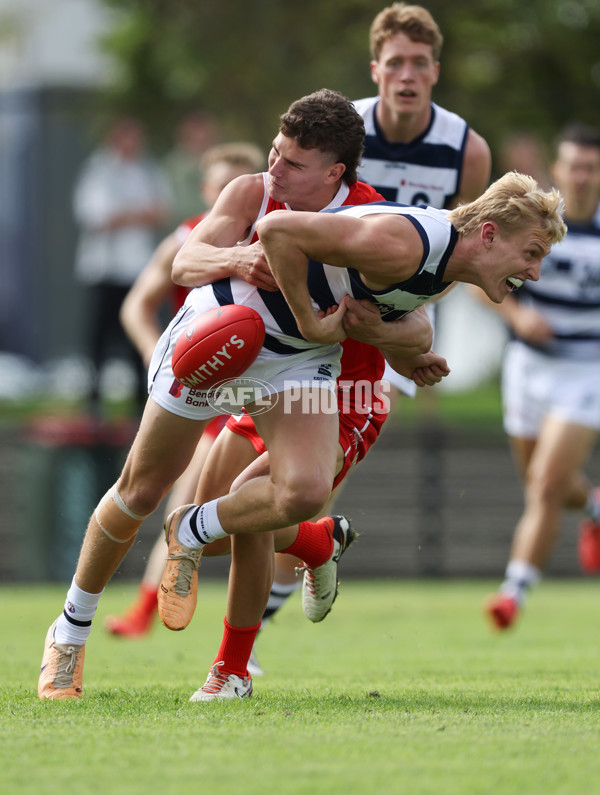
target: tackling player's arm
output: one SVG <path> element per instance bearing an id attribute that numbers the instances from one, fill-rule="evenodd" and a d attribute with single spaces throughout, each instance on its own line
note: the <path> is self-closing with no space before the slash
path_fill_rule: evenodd
<path id="1" fill-rule="evenodd" d="M 399 215 L 384 214 L 358 218 L 340 213 L 321 213 L 276 211 L 266 216 L 257 224 L 257 231 L 271 269 L 294 315 L 301 333 L 308 340 L 325 344 L 343 340 L 346 335 L 341 325 L 346 309 L 346 299 L 342 299 L 338 310 L 323 317 L 317 315 L 313 308 L 307 285 L 308 258 L 339 268 L 353 268 L 359 271 L 366 286 L 372 289 L 384 289 L 392 284 L 408 279 L 418 268 L 423 250 L 421 238 L 411 222 Z"/>
<path id="2" fill-rule="evenodd" d="M 128 293 L 120 309 L 120 320 L 126 333 L 139 352 L 146 366 L 148 366 L 154 350 L 162 331 L 158 321 L 159 310 L 171 294 L 173 287 L 171 276 L 171 269 L 174 258 L 180 247 L 180 242 L 176 233 L 171 233 L 157 247 L 150 261 L 138 277 Z"/>
<path id="3" fill-rule="evenodd" d="M 425 307 L 419 307 L 396 321 L 384 322 L 375 304 L 365 300 L 357 300 L 349 297 L 346 301 L 346 312 L 343 319 L 343 328 L 348 336 L 374 346 L 381 351 L 392 368 L 402 375 L 413 380 L 418 386 L 433 385 L 449 374 L 450 370 L 445 359 L 430 350 L 433 339 L 433 330 Z"/>
<path id="4" fill-rule="evenodd" d="M 199 287 L 229 276 L 238 276 L 254 286 L 268 290 L 277 290 L 277 285 L 270 271 L 260 243 L 244 246 L 236 245 L 247 236 L 260 210 L 264 194 L 262 174 L 240 176 L 227 185 L 219 196 L 210 212 L 192 231 L 173 262 L 172 279 L 178 284 L 190 287 Z"/>
<path id="5" fill-rule="evenodd" d="M 387 359 L 395 357 L 407 358 L 428 352 L 433 342 L 433 331 L 429 317 L 424 307 L 419 307 L 397 320 L 390 322 L 384 322 L 376 305 L 369 300 L 358 300 L 348 296 L 346 300 L 346 311 L 342 324 L 347 336 L 378 348 Z"/>

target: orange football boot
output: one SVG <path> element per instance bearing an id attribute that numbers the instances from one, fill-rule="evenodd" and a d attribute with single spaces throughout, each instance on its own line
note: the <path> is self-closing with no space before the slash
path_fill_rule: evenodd
<path id="1" fill-rule="evenodd" d="M 40 699 L 58 699 L 81 698 L 82 694 L 82 675 L 85 652 L 85 645 L 80 646 L 55 643 L 54 636 L 56 621 L 54 621 L 47 632 L 38 685 L 38 695 Z"/>
<path id="2" fill-rule="evenodd" d="M 202 553 L 202 548 L 196 549 L 188 547 L 179 542 L 177 531 L 181 519 L 193 505 L 188 504 L 178 508 L 170 514 L 165 523 L 165 533 L 168 550 L 166 567 L 158 592 L 158 610 L 160 618 L 166 627 L 176 632 L 187 627 L 193 616 L 197 601 L 197 571 Z"/>

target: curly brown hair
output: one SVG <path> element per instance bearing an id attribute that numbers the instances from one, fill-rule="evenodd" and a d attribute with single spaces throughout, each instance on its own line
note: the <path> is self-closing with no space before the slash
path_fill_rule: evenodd
<path id="1" fill-rule="evenodd" d="M 342 163 L 345 167 L 343 178 L 350 185 L 357 181 L 357 169 L 360 163 L 364 146 L 365 129 L 363 120 L 350 100 L 341 93 L 324 88 L 293 102 L 286 113 L 281 116 L 280 132 L 285 136 L 292 139 L 303 149 L 318 149 L 324 153 L 330 153 L 336 162 Z"/>

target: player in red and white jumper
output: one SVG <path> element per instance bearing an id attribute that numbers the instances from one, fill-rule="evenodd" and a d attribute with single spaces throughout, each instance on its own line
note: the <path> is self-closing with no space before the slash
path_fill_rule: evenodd
<path id="1" fill-rule="evenodd" d="M 396 3 L 377 13 L 370 28 L 369 41 L 372 59 L 370 65 L 371 76 L 378 89 L 377 95 L 353 101 L 365 124 L 365 146 L 358 172 L 359 179 L 375 188 L 385 199 L 410 205 L 421 204 L 441 208 L 451 208 L 462 202 L 471 201 L 481 194 L 489 182 L 491 166 L 490 150 L 485 140 L 458 115 L 432 102 L 432 92 L 438 80 L 443 37 L 439 27 L 427 9 L 417 5 Z M 279 555 L 276 560 L 275 578 L 263 620 L 263 627 L 299 585 L 291 558 Z M 401 375 L 388 365 L 383 376 L 391 385 L 389 396 L 393 408 L 400 394 L 414 398 L 417 387 L 412 380 Z M 433 324 L 435 304 L 428 304 L 428 312 Z"/>
<path id="2" fill-rule="evenodd" d="M 371 445 L 375 440 L 387 415 L 387 403 L 385 395 L 379 396 L 385 362 L 378 350 L 361 342 L 349 339 L 344 342 L 338 391 L 340 418 L 339 450 L 338 455 L 340 468 L 333 485 L 334 491 L 353 465 L 363 459 Z M 199 494 L 219 496 L 227 492 L 235 475 L 241 473 L 250 460 L 246 438 L 250 441 L 257 457 L 265 452 L 264 444 L 257 432 L 251 417 L 245 413 L 242 417 L 232 417 L 226 425 L 231 434 L 224 434 L 211 457 L 205 476 L 208 483 Z M 131 613 L 122 618 L 108 617 L 109 629 L 117 634 L 134 635 L 146 631 L 153 617 L 158 583 L 164 567 L 165 553 L 164 537 L 157 544 L 159 557 L 153 565 L 153 570 L 146 572 L 143 597 Z M 375 191 L 362 183 L 355 183 L 350 188 L 343 205 L 360 204 L 382 198 Z M 264 192 L 257 221 L 267 213 L 279 209 L 286 209 L 287 205 L 273 200 L 267 191 L 268 175 L 264 174 Z M 291 571 L 304 563 L 291 555 L 278 555 L 275 570 Z M 327 604 L 319 604 L 318 611 L 309 612 L 313 620 L 321 620 L 331 607 L 335 591 Z M 381 322 L 377 313 L 374 317 L 365 306 L 359 310 L 366 314 L 372 324 Z M 251 674 L 255 675 L 261 672 L 255 659 L 250 661 Z M 253 227 L 246 242 L 256 242 L 257 237 Z M 219 548 L 213 544 L 207 556 L 218 553 Z M 428 332 L 427 321 L 423 317 L 422 324 L 423 334 Z M 193 494 L 177 503 L 191 502 Z M 357 381 L 361 388 L 357 390 L 352 387 Z M 290 559 L 291 565 L 285 566 L 284 559 Z M 364 333 L 374 334 L 372 329 L 365 329 Z M 326 505 L 329 510 L 334 496 Z M 293 578 L 300 584 L 296 574 Z M 173 498 L 168 501 L 173 506 Z"/>
<path id="3" fill-rule="evenodd" d="M 97 506 L 89 522 L 72 584 L 68 591 L 63 612 L 48 630 L 38 689 L 41 698 L 80 698 L 85 645 L 102 591 L 130 547 L 145 517 L 152 513 L 188 465 L 203 429 L 216 412 L 189 399 L 189 389 L 176 398 L 169 351 L 179 332 L 197 313 L 220 303 L 215 297 L 224 287 L 223 281 L 191 292 L 183 308 L 161 338 L 155 350 L 149 373 L 150 397 L 121 476 Z M 236 294 L 234 302 L 263 305 L 268 338 L 250 373 L 279 392 L 290 378 L 306 382 L 300 393 L 334 405 L 341 348 L 335 343 L 324 345 L 307 342 L 289 326 L 290 313 L 280 295 L 254 286 L 272 278 L 260 243 L 238 246 L 259 213 L 265 184 L 261 176 L 242 176 L 226 187 L 208 217 L 192 233 L 180 253 L 200 247 L 207 274 L 198 274 L 196 256 L 186 282 L 185 257 L 180 259 L 179 282 L 193 286 L 208 285 L 218 272 Z M 364 136 L 363 122 L 349 101 L 336 92 L 322 90 L 293 104 L 283 118 L 269 161 L 269 193 L 274 199 L 288 203 L 293 209 L 314 210 L 343 203 L 354 181 Z M 237 523 L 239 531 L 264 532 L 312 516 L 328 498 L 335 473 L 338 426 L 337 414 L 323 413 L 303 414 L 301 404 L 288 413 L 278 406 L 256 419 L 278 477 L 255 478 L 235 493 L 243 498 Z M 326 529 L 319 526 L 315 533 L 331 539 Z M 287 455 L 290 445 L 301 457 Z M 196 574 L 197 562 L 189 564 Z"/>
<path id="4" fill-rule="evenodd" d="M 473 200 L 483 192 L 490 179 L 491 157 L 487 143 L 464 119 L 432 102 L 432 92 L 438 80 L 443 37 L 439 27 L 427 9 L 417 5 L 395 3 L 376 14 L 370 29 L 369 40 L 372 59 L 370 64 L 371 76 L 378 89 L 377 95 L 353 101 L 365 124 L 365 147 L 358 173 L 359 179 L 371 185 L 388 200 L 411 205 L 420 204 L 441 208 L 451 208 L 462 202 Z M 280 609 L 298 584 L 293 569 L 278 558 L 275 579 L 263 621 L 263 625 Z M 412 380 L 401 375 L 388 365 L 383 376 L 391 384 L 390 399 L 393 408 L 400 394 L 414 398 L 417 386 Z M 433 324 L 435 305 L 430 304 L 427 309 Z"/>
<path id="5" fill-rule="evenodd" d="M 322 508 L 329 496 L 335 474 L 339 429 L 335 394 L 345 319 L 357 303 L 348 294 L 371 301 L 389 322 L 415 309 L 455 280 L 476 284 L 498 303 L 525 278 L 538 279 L 540 260 L 564 233 L 558 193 L 543 194 L 533 179 L 511 174 L 491 186 L 480 199 L 450 212 L 383 204 L 336 208 L 337 212 L 313 212 L 346 192 L 353 182 L 365 127 L 348 99 L 325 89 L 295 102 L 284 116 L 269 159 L 269 192 L 276 200 L 294 189 L 298 212 L 278 211 L 267 214 L 258 224 L 259 244 L 237 247 L 237 253 L 250 250 L 249 266 L 271 268 L 284 296 L 254 289 L 229 275 L 237 269 L 232 248 L 257 216 L 255 202 L 264 185 L 253 177 L 239 177 L 223 191 L 211 213 L 192 233 L 173 264 L 176 271 L 180 257 L 184 278 L 190 263 L 182 253 L 195 252 L 224 270 L 225 280 L 191 292 L 183 308 L 160 339 L 149 370 L 150 398 L 120 479 L 106 494 L 91 518 L 63 614 L 52 624 L 47 634 L 38 691 L 41 698 L 80 696 L 85 641 L 103 588 L 133 542 L 141 523 L 189 462 L 203 428 L 215 412 L 207 400 L 176 384 L 169 361 L 179 331 L 203 310 L 226 303 L 262 306 L 266 332 L 265 345 L 245 376 L 263 384 L 257 393 L 283 397 L 253 419 L 269 451 L 270 472 L 246 480 L 228 495 L 199 506 L 185 506 L 175 511 L 166 523 L 169 557 L 158 604 L 163 621 L 174 628 L 194 612 L 198 563 L 204 546 L 229 536 L 268 533 L 284 526 L 290 532 L 288 551 L 306 560 L 318 542 L 323 557 L 308 564 L 314 569 L 340 554 L 350 535 L 342 529 L 341 538 L 320 522 L 310 528 L 296 527 Z M 289 405 L 290 382 L 298 387 L 299 400 Z M 392 344 L 384 353 L 395 367 L 397 355 Z M 307 254 L 315 260 L 307 281 Z M 317 317 L 311 297 L 322 311 Z"/>

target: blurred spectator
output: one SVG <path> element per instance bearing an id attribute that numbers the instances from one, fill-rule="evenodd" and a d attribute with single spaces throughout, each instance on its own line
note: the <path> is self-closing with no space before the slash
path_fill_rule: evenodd
<path id="1" fill-rule="evenodd" d="M 190 232 L 207 212 L 198 212 L 201 196 L 205 207 L 211 208 L 225 186 L 238 176 L 261 171 L 266 163 L 266 157 L 259 147 L 247 142 L 232 142 L 211 147 L 202 158 L 203 181 L 196 186 L 197 206 L 195 214 L 185 220 L 160 243 L 124 301 L 121 309 L 120 318 L 128 337 L 138 350 L 147 367 L 164 327 L 160 315 L 161 310 L 167 303 L 169 320 L 180 307 L 190 289 L 173 283 L 171 277 L 171 270 L 174 257 Z"/>
<path id="2" fill-rule="evenodd" d="M 199 186 L 202 180 L 202 158 L 205 152 L 219 140 L 218 124 L 212 116 L 200 109 L 186 114 L 177 124 L 174 135 L 174 145 L 164 158 L 163 163 L 171 184 L 173 195 L 173 203 L 170 226 L 177 224 L 209 206 L 199 198 Z"/>
<path id="3" fill-rule="evenodd" d="M 81 230 L 76 254 L 75 273 L 78 280 L 88 288 L 87 327 L 87 351 L 94 367 L 93 382 L 90 398 L 90 410 L 95 414 L 100 412 L 100 375 L 110 353 L 116 348 L 132 363 L 136 377 L 136 396 L 141 407 L 147 398 L 146 379 L 143 363 L 124 333 L 118 317 L 121 305 L 129 289 L 150 258 L 157 242 L 157 234 L 166 221 L 171 201 L 171 193 L 166 174 L 146 149 L 146 134 L 143 125 L 137 119 L 122 117 L 115 121 L 108 131 L 104 144 L 91 155 L 83 167 L 74 190 L 74 213 Z"/>

